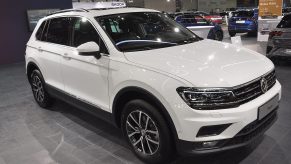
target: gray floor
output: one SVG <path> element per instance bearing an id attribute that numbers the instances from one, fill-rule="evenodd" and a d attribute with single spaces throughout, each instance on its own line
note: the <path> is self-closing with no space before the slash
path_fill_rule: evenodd
<path id="1" fill-rule="evenodd" d="M 115 164 L 126 163 L 132 163 L 136 164 L 141 163 L 129 150 L 123 140 L 119 130 L 106 123 L 62 102 L 57 102 L 51 110 L 44 110 L 37 106 L 33 99 L 31 91 L 25 76 L 24 63 L 0 67 L 0 164 L 51 164 L 55 163 L 68 164 L 100 163 L 104 164 L 109 163 Z M 283 96 L 279 112 L 279 119 L 260 141 L 247 148 L 219 154 L 201 157 L 179 158 L 174 162 L 178 164 L 207 163 L 215 164 L 236 163 L 252 164 L 253 163 L 268 163 L 272 164 L 277 163 L 284 164 L 291 163 L 291 87 L 290 83 L 291 79 L 291 63 L 283 63 L 276 68 L 278 78 L 283 86 Z M 266 46 L 257 44 L 254 38 L 242 35 L 244 46 L 263 53 Z M 227 38 L 224 41 L 229 42 Z"/>

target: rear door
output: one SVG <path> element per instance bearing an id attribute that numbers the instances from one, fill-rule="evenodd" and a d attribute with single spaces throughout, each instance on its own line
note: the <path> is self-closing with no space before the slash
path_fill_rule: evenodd
<path id="1" fill-rule="evenodd" d="M 64 90 L 63 80 L 62 77 L 61 73 L 60 62 L 62 58 L 62 54 L 68 49 L 70 49 L 69 44 L 69 25 L 70 23 L 68 18 L 64 18 L 60 17 L 62 18 L 53 18 L 49 20 L 46 21 L 46 27 L 43 31 L 41 40 L 39 41 L 37 49 L 38 49 L 40 55 L 39 56 L 38 61 L 42 68 L 43 73 L 46 83 L 58 89 L 63 90 Z"/>

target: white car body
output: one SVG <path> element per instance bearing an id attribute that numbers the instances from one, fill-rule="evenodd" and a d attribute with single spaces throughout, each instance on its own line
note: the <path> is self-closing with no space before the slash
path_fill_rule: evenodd
<path id="1" fill-rule="evenodd" d="M 179 140 L 197 142 L 228 139 L 232 138 L 247 125 L 256 120 L 258 116 L 258 108 L 277 95 L 281 98 L 281 86 L 278 81 L 269 91 L 255 99 L 239 106 L 235 108 L 215 110 L 195 110 L 188 106 L 179 95 L 176 90 L 179 87 L 227 88 L 241 85 L 261 77 L 274 69 L 273 63 L 263 55 L 247 49 L 226 43 L 222 43 L 206 39 L 198 42 L 179 46 L 143 51 L 125 53 L 118 51 L 108 36 L 93 17 L 130 12 L 158 12 L 154 10 L 131 8 L 119 9 L 84 12 L 68 12 L 52 15 L 40 20 L 27 45 L 26 54 L 26 64 L 34 63 L 40 69 L 47 84 L 56 88 L 76 98 L 98 107 L 109 113 L 113 112 L 114 99 L 121 90 L 127 87 L 136 87 L 141 88 L 152 94 L 160 101 L 167 111 L 174 125 Z M 109 55 L 102 54 L 102 57 L 98 60 L 91 56 L 81 56 L 76 53 L 76 48 L 72 47 L 48 43 L 37 40 L 35 36 L 36 32 L 40 25 L 44 20 L 56 17 L 72 17 L 76 16 L 87 18 L 94 26 L 105 43 L 109 51 Z M 231 123 L 229 127 L 219 135 L 200 137 L 196 136 L 201 127 L 211 125 L 226 124 Z"/>

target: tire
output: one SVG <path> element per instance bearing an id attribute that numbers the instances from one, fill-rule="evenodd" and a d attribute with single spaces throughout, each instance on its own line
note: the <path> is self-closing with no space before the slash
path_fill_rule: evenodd
<path id="1" fill-rule="evenodd" d="M 51 106 L 53 101 L 49 94 L 47 92 L 45 88 L 45 83 L 42 75 L 40 71 L 36 69 L 35 70 L 34 69 L 30 75 L 29 74 L 30 79 L 29 81 L 31 86 L 35 101 L 37 102 L 39 106 L 43 108 L 47 108 Z"/>
<path id="2" fill-rule="evenodd" d="M 236 34 L 236 32 L 229 32 L 230 37 L 234 37 Z"/>
<path id="3" fill-rule="evenodd" d="M 221 31 L 216 31 L 215 34 L 215 36 L 214 40 L 221 41 L 222 41 L 224 36 L 223 37 L 223 32 Z"/>
<path id="4" fill-rule="evenodd" d="M 141 100 L 132 100 L 126 104 L 124 108 L 122 113 L 121 124 L 123 134 L 126 140 L 130 144 L 131 149 L 138 158 L 147 163 L 155 164 L 162 163 L 167 163 L 173 159 L 174 149 L 173 145 L 174 145 L 169 128 L 165 120 L 155 107 L 145 101 Z"/>

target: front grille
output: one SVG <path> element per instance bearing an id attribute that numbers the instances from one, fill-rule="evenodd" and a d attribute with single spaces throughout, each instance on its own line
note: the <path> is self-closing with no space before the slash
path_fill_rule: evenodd
<path id="1" fill-rule="evenodd" d="M 263 92 L 261 88 L 261 79 L 264 78 L 266 79 L 267 83 L 267 91 L 271 89 L 275 84 L 276 83 L 276 79 L 275 70 L 274 70 L 260 78 L 257 79 L 253 81 L 242 85 L 234 88 L 233 91 L 236 101 L 237 104 L 240 105 L 248 102 L 258 97 L 263 94 Z"/>

